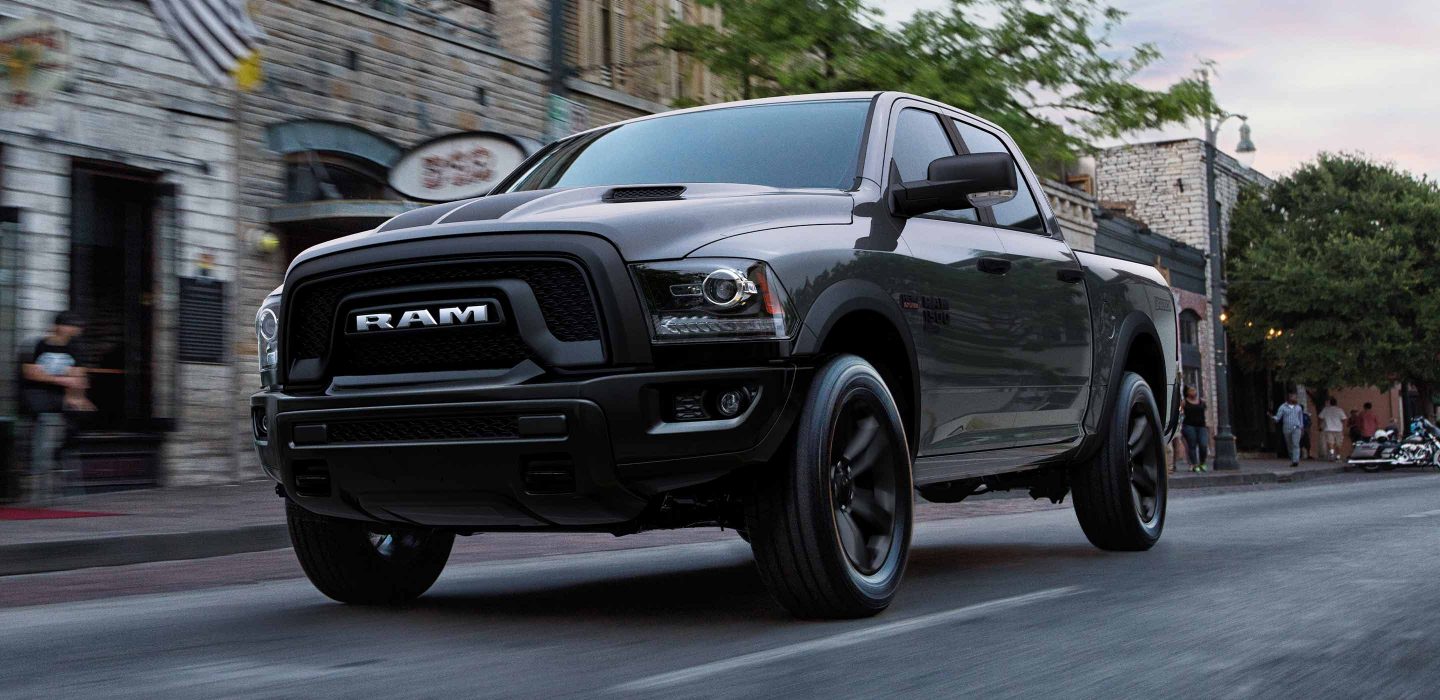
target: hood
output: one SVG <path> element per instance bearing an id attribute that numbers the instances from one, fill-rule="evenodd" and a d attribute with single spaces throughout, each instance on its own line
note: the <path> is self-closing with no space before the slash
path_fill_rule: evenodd
<path id="1" fill-rule="evenodd" d="M 610 186 L 508 193 L 421 208 L 397 216 L 374 230 L 336 239 L 309 249 L 296 258 L 296 263 L 331 253 L 367 246 L 441 236 L 552 231 L 588 232 L 609 239 L 627 261 L 680 258 L 702 246 L 727 237 L 760 230 L 802 225 L 850 223 L 854 204 L 848 192 L 826 190 L 788 190 L 749 185 L 707 184 Z"/>

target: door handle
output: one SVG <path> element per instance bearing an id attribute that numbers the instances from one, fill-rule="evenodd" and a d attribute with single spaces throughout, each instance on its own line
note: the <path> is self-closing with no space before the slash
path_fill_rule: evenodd
<path id="1" fill-rule="evenodd" d="M 1064 268 L 1057 271 L 1057 278 L 1063 282 L 1073 284 L 1081 282 L 1084 276 L 1082 269 Z"/>
<path id="2" fill-rule="evenodd" d="M 1002 258 L 986 257 L 982 257 L 977 261 L 977 266 L 980 271 L 988 274 L 1003 275 L 1009 272 L 1012 266 L 1011 261 Z"/>

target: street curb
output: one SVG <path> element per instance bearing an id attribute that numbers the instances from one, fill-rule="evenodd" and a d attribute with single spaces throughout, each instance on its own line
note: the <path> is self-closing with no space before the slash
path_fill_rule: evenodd
<path id="1" fill-rule="evenodd" d="M 129 535 L 32 543 L 0 544 L 0 576 L 54 572 L 96 567 L 106 567 L 204 558 L 290 548 L 291 544 L 286 524 L 279 523 L 224 529 L 211 529 L 187 532 Z M 1346 465 L 1283 472 L 1271 471 L 1210 473 L 1171 478 L 1168 485 L 1173 489 L 1188 489 L 1296 482 L 1356 470 Z M 995 496 L 1023 498 L 1025 494 L 1019 491 Z"/>
<path id="2" fill-rule="evenodd" d="M 291 546 L 287 527 L 284 523 L 184 532 L 130 535 L 17 544 L 0 544 L 0 576 L 51 572 L 96 567 L 120 566 L 143 563 L 195 559 L 287 548 Z"/>
<path id="3" fill-rule="evenodd" d="M 1271 483 L 1290 483 L 1355 471 L 1355 467 L 1343 464 L 1337 464 L 1329 467 L 1298 469 L 1291 471 L 1219 472 L 1209 472 L 1199 475 L 1190 475 L 1173 477 L 1167 481 L 1170 489 L 1185 489 L 1251 485 Z"/>

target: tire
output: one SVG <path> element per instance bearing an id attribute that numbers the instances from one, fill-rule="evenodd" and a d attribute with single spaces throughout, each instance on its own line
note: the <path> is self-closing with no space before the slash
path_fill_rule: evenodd
<path id="1" fill-rule="evenodd" d="M 793 457 L 789 464 L 777 463 L 759 479 L 746 505 L 747 529 L 761 578 L 780 604 L 797 617 L 845 619 L 871 616 L 887 608 L 898 588 L 905 569 L 912 529 L 913 493 L 910 456 L 901 418 L 890 392 L 876 369 L 860 357 L 845 355 L 830 360 L 816 373 L 796 428 Z"/>
<path id="2" fill-rule="evenodd" d="M 320 592 L 339 602 L 360 605 L 384 605 L 402 603 L 415 599 L 431 587 L 446 565 L 454 540 L 454 533 L 425 529 L 384 526 L 314 514 L 287 500 L 287 520 L 294 549 L 307 577 Z"/>
<path id="3" fill-rule="evenodd" d="M 1100 549 L 1114 551 L 1142 551 L 1150 549 L 1158 540 L 1163 529 L 1167 496 L 1167 472 L 1165 468 L 1163 429 L 1155 399 L 1150 387 L 1138 374 L 1128 372 L 1123 375 L 1103 443 L 1091 462 L 1074 470 L 1071 474 L 1075 513 L 1089 541 Z"/>
<path id="4" fill-rule="evenodd" d="M 1383 467 L 1379 464 L 1362 464 L 1361 468 L 1364 472 L 1371 473 L 1378 473 Z"/>

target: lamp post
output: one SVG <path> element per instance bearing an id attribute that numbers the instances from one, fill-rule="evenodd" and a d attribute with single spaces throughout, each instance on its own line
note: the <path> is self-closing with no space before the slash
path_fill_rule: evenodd
<path id="1" fill-rule="evenodd" d="M 1206 173 L 1208 204 L 1207 208 L 1210 246 L 1210 302 L 1214 344 L 1213 355 L 1216 385 L 1215 396 L 1218 426 L 1215 443 L 1214 466 L 1215 470 L 1239 470 L 1238 459 L 1230 418 L 1227 348 L 1226 334 L 1222 319 L 1225 284 L 1221 273 L 1224 253 L 1220 228 L 1220 208 L 1216 195 L 1216 163 L 1218 133 L 1222 125 L 1232 117 L 1241 120 L 1240 139 L 1235 151 L 1247 167 L 1256 150 L 1251 138 L 1246 115 L 1223 112 L 1205 118 Z M 1209 93 L 1208 71 L 1201 74 Z"/>

